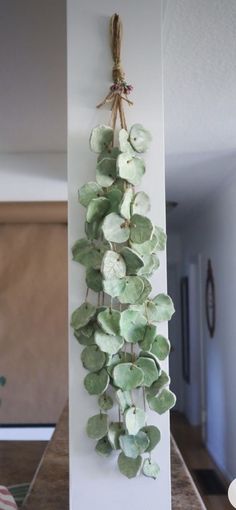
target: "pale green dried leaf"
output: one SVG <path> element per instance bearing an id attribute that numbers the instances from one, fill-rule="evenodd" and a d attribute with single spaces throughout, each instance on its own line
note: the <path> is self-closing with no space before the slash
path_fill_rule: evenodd
<path id="1" fill-rule="evenodd" d="M 97 318 L 99 324 L 105 333 L 112 335 L 120 335 L 120 321 L 121 313 L 117 310 L 109 308 L 106 308 L 104 311 L 100 312 Z"/>
<path id="2" fill-rule="evenodd" d="M 122 425 L 122 423 L 118 422 L 114 422 L 109 425 L 108 436 L 109 441 L 113 449 L 118 450 L 116 449 L 120 449 L 119 439 L 121 435 L 123 435 L 125 431 Z"/>
<path id="3" fill-rule="evenodd" d="M 166 359 L 169 354 L 170 350 L 170 343 L 168 339 L 162 335 L 157 335 L 152 345 L 151 351 L 158 359 L 162 361 Z"/>
<path id="4" fill-rule="evenodd" d="M 153 300 L 157 310 L 156 320 L 157 322 L 168 321 L 170 320 L 175 311 L 174 305 L 172 300 L 169 295 L 163 294 L 158 294 Z"/>
<path id="5" fill-rule="evenodd" d="M 132 407 L 126 410 L 124 414 L 124 423 L 127 431 L 129 435 L 136 435 L 139 431 L 139 430 L 145 426 L 146 418 L 146 414 L 144 410 L 135 406 L 132 406 Z"/>
<path id="6" fill-rule="evenodd" d="M 106 457 L 110 455 L 112 451 L 112 448 L 109 441 L 107 436 L 104 437 L 100 439 L 99 440 L 96 445 L 95 450 L 98 454 Z"/>
<path id="7" fill-rule="evenodd" d="M 117 161 L 117 170 L 118 174 L 121 178 L 126 180 L 133 185 L 139 185 L 143 176 L 145 172 L 145 163 L 143 159 L 139 157 L 133 155 L 129 153 L 123 153 L 118 156 Z"/>
<path id="8" fill-rule="evenodd" d="M 101 267 L 101 271 L 105 280 L 107 280 L 119 278 L 123 278 L 126 274 L 126 265 L 124 259 L 121 254 L 111 250 L 109 250 L 105 252 L 102 262 Z"/>
<path id="9" fill-rule="evenodd" d="M 126 287 L 126 279 L 124 278 L 114 278 L 116 279 L 104 280 L 103 283 L 103 288 L 105 293 L 114 298 L 117 297 L 119 297 L 125 289 Z"/>
<path id="10" fill-rule="evenodd" d="M 91 372 L 96 372 L 100 370 L 105 365 L 106 361 L 106 355 L 102 352 L 100 350 L 96 345 L 90 345 L 92 346 L 88 346 L 82 351 L 81 356 L 81 360 L 84 367 L 85 368 Z"/>
<path id="11" fill-rule="evenodd" d="M 144 376 L 143 385 L 146 387 L 150 387 L 153 383 L 153 382 L 157 380 L 159 375 L 159 371 L 157 368 L 155 361 L 149 358 L 141 356 L 139 356 L 136 362 L 136 364 L 143 372 Z"/>
<path id="12" fill-rule="evenodd" d="M 148 477 L 153 478 L 154 480 L 158 477 L 160 470 L 160 469 L 157 463 L 154 461 L 150 459 L 145 459 L 142 470 L 144 475 Z"/>
<path id="13" fill-rule="evenodd" d="M 150 351 L 152 346 L 152 344 L 156 336 L 156 331 L 157 329 L 155 325 L 151 324 L 147 324 L 145 330 L 143 338 L 139 343 L 140 348 L 144 351 Z"/>
<path id="14" fill-rule="evenodd" d="M 103 221 L 102 225 L 102 229 L 105 239 L 111 242 L 117 243 L 121 243 L 125 242 L 129 239 L 130 231 L 129 227 L 126 224 L 125 219 L 115 213 L 111 213 L 107 215 Z"/>
<path id="15" fill-rule="evenodd" d="M 87 208 L 86 219 L 87 222 L 90 223 L 96 220 L 97 221 L 104 217 L 110 207 L 110 203 L 108 199 L 104 197 L 98 197 L 100 198 L 95 198 L 91 200 Z"/>
<path id="16" fill-rule="evenodd" d="M 132 208 L 131 206 L 132 211 L 132 215 L 137 214 L 145 216 L 150 210 L 151 206 L 149 196 L 144 192 L 143 191 L 136 193 L 136 194 L 132 203 Z"/>
<path id="17" fill-rule="evenodd" d="M 111 397 L 105 393 L 105 394 L 100 395 L 98 399 L 98 404 L 100 408 L 104 411 L 106 411 L 110 410 L 113 406 L 113 401 Z"/>
<path id="18" fill-rule="evenodd" d="M 124 129 L 121 129 L 119 132 L 119 147 L 121 152 L 130 153 L 134 153 L 133 149 L 131 145 L 128 140 L 129 136 L 128 132 Z"/>
<path id="19" fill-rule="evenodd" d="M 118 458 L 118 466 L 121 473 L 129 479 L 136 477 L 140 472 L 142 464 L 142 457 L 140 456 L 135 459 L 132 459 L 125 456 L 123 452 L 121 452 Z"/>
<path id="20" fill-rule="evenodd" d="M 87 287 L 91 289 L 96 292 L 101 292 L 103 289 L 103 280 L 102 275 L 99 269 L 95 269 L 91 267 L 88 267 L 86 270 L 86 283 Z"/>
<path id="21" fill-rule="evenodd" d="M 129 391 L 123 391 L 120 389 L 116 391 L 116 398 L 120 408 L 121 412 L 124 413 L 128 408 L 132 406 L 132 399 L 131 392 Z"/>
<path id="22" fill-rule="evenodd" d="M 150 219 L 144 216 L 138 214 L 134 214 L 131 218 L 130 229 L 130 239 L 132 243 L 141 244 L 151 239 L 153 234 L 153 225 Z"/>
<path id="23" fill-rule="evenodd" d="M 140 297 L 144 289 L 144 285 L 143 281 L 140 277 L 136 276 L 128 276 L 124 278 L 125 283 L 125 287 L 121 294 L 119 296 L 119 301 L 122 303 L 133 304 L 137 302 L 137 301 Z"/>
<path id="24" fill-rule="evenodd" d="M 126 456 L 127 457 L 135 459 L 147 449 L 149 444 L 149 440 L 147 435 L 142 430 L 135 435 L 131 435 L 125 434 L 126 435 L 121 435 L 119 439 L 121 449 Z"/>
<path id="25" fill-rule="evenodd" d="M 120 363 L 115 366 L 113 370 L 113 379 L 116 386 L 121 389 L 126 391 L 131 390 L 139 386 L 143 383 L 144 375 L 141 369 L 140 369 L 131 363 Z"/>
<path id="26" fill-rule="evenodd" d="M 161 370 L 160 374 L 157 380 L 158 381 L 155 381 L 151 387 L 146 389 L 146 392 L 147 396 L 152 397 L 156 396 L 159 392 L 159 391 L 170 384 L 170 378 L 167 373 L 163 370 Z"/>
<path id="27" fill-rule="evenodd" d="M 173 408 L 176 402 L 176 398 L 173 392 L 168 389 L 164 388 L 160 392 L 155 398 L 155 396 L 153 397 L 147 396 L 148 403 L 150 408 L 159 414 L 163 414 Z"/>
<path id="28" fill-rule="evenodd" d="M 128 220 L 130 220 L 131 214 L 131 203 L 133 199 L 133 190 L 130 186 L 129 188 L 127 188 L 120 203 L 119 211 L 120 211 L 121 216 Z"/>
<path id="29" fill-rule="evenodd" d="M 85 389 L 87 390 L 90 395 L 99 395 L 105 392 L 109 384 L 109 376 L 106 370 L 102 369 L 99 373 L 94 373 L 96 372 L 90 373 L 85 377 L 84 382 Z"/>
<path id="30" fill-rule="evenodd" d="M 95 127 L 94 127 L 91 133 L 89 143 L 90 141 L 90 147 L 92 151 L 96 153 L 100 153 L 108 149 L 111 145 L 113 141 L 113 129 L 109 126 L 103 125 L 99 125 Z"/>
<path id="31" fill-rule="evenodd" d="M 145 318 L 137 312 L 133 310 L 127 309 L 121 313 L 120 324 L 120 331 L 123 338 L 128 342 L 134 343 L 135 342 L 139 342 L 144 336 L 147 322 Z"/>
<path id="32" fill-rule="evenodd" d="M 99 186 L 99 184 L 95 182 L 88 182 L 88 183 L 84 185 L 79 189 L 78 194 L 79 203 L 85 207 L 87 207 L 92 199 L 97 198 L 101 196 L 103 196 L 103 190 L 101 186 Z"/>
<path id="33" fill-rule="evenodd" d="M 109 335 L 106 334 L 101 331 L 96 331 L 95 335 L 94 336 L 95 342 L 103 352 L 110 354 L 115 354 L 121 349 L 124 344 L 124 340 L 121 336 Z"/>
<path id="34" fill-rule="evenodd" d="M 88 419 L 87 425 L 86 429 L 88 437 L 99 440 L 100 439 L 106 435 L 108 431 L 108 418 L 107 414 L 103 414 L 101 413 L 99 414 L 94 416 Z"/>
<path id="35" fill-rule="evenodd" d="M 128 247 L 123 247 L 120 253 L 122 253 L 121 254 L 125 261 L 126 267 L 126 271 L 127 275 L 135 275 L 140 272 L 141 268 L 145 265 L 144 264 L 142 257 L 136 252 L 130 248 Z"/>
<path id="36" fill-rule="evenodd" d="M 161 435 L 160 430 L 155 426 L 152 425 L 148 426 L 144 426 L 141 430 L 147 434 L 149 440 L 149 444 L 145 451 L 146 452 L 151 452 L 156 446 L 160 441 L 161 437 Z"/>
<path id="37" fill-rule="evenodd" d="M 152 139 L 151 133 L 147 130 L 140 124 L 135 124 L 131 127 L 129 135 L 129 140 L 132 146 L 136 152 L 141 153 L 146 152 L 149 146 Z"/>
<path id="38" fill-rule="evenodd" d="M 96 307 L 93 305 L 87 302 L 85 302 L 78 308 L 72 313 L 71 320 L 71 326 L 75 329 L 79 329 L 88 324 L 91 319 L 95 316 L 96 312 Z"/>

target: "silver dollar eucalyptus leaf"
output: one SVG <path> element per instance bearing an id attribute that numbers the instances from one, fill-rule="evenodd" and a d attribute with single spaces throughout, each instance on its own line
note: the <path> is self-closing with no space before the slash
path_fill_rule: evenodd
<path id="1" fill-rule="evenodd" d="M 160 374 L 157 380 L 158 381 L 155 381 L 151 387 L 146 389 L 146 393 L 148 397 L 152 397 L 156 396 L 159 392 L 159 391 L 170 384 L 170 378 L 167 373 L 163 370 L 161 370 Z"/>
<path id="2" fill-rule="evenodd" d="M 150 425 L 152 426 L 146 426 L 141 429 L 144 433 L 145 432 L 148 437 L 149 441 L 149 444 L 145 451 L 146 452 L 151 452 L 156 446 L 160 441 L 161 437 L 161 435 L 160 431 L 157 427 Z"/>
<path id="3" fill-rule="evenodd" d="M 105 216 L 106 212 L 108 211 L 110 207 L 110 203 L 108 199 L 104 197 L 99 197 L 101 198 L 95 198 L 91 200 L 88 206 L 87 210 L 86 219 L 88 223 L 90 223 L 101 218 Z"/>
<path id="4" fill-rule="evenodd" d="M 125 242 L 129 239 L 130 231 L 130 230 L 125 221 L 124 218 L 123 218 L 115 213 L 109 213 L 105 218 L 102 224 L 102 229 L 105 239 L 108 241 L 116 243 L 121 243 Z"/>
<path id="5" fill-rule="evenodd" d="M 158 359 L 162 361 L 166 359 L 170 352 L 170 343 L 168 339 L 162 335 L 157 335 L 152 345 L 151 351 Z"/>
<path id="6" fill-rule="evenodd" d="M 92 268 L 93 267 L 88 267 L 86 270 L 86 281 L 87 287 L 91 289 L 96 292 L 101 292 L 103 289 L 103 284 L 102 275 L 100 271 L 100 270 Z"/>
<path id="7" fill-rule="evenodd" d="M 156 331 L 157 329 L 155 325 L 151 324 L 147 324 L 145 330 L 143 338 L 139 343 L 140 348 L 145 351 L 150 351 L 152 346 L 152 344 L 156 336 Z"/>
<path id="8" fill-rule="evenodd" d="M 141 244 L 151 239 L 152 237 L 153 231 L 153 227 L 152 223 L 150 219 L 144 216 L 137 214 L 136 214 L 131 217 L 130 232 L 130 236 L 131 242 L 139 244 Z"/>
<path id="9" fill-rule="evenodd" d="M 124 420 L 126 429 L 129 435 L 136 435 L 139 431 L 140 429 L 144 427 L 146 419 L 146 414 L 144 410 L 140 408 L 134 406 L 129 409 L 126 410 L 124 414 Z"/>
<path id="10" fill-rule="evenodd" d="M 116 397 L 121 411 L 123 414 L 126 410 L 127 409 L 132 406 L 132 401 L 131 392 L 129 391 L 123 391 L 119 389 L 119 390 L 116 391 Z"/>
<path id="11" fill-rule="evenodd" d="M 122 423 L 118 422 L 112 422 L 109 427 L 108 434 L 108 438 L 111 445 L 113 449 L 118 450 L 116 449 L 120 449 L 120 445 L 119 440 L 120 436 L 124 434 L 125 432 L 123 428 Z"/>
<path id="12" fill-rule="evenodd" d="M 100 153 L 108 149 L 111 145 L 113 141 L 113 129 L 109 126 L 103 125 L 99 125 L 95 127 L 94 127 L 91 133 L 90 138 L 90 147 L 92 151 L 96 153 Z"/>
<path id="13" fill-rule="evenodd" d="M 92 199 L 97 198 L 103 196 L 103 191 L 102 187 L 97 184 L 99 183 L 93 182 L 88 182 L 88 183 L 84 185 L 79 189 L 78 194 L 79 203 L 85 207 L 87 207 Z"/>
<path id="14" fill-rule="evenodd" d="M 142 430 L 135 435 L 121 435 L 119 439 L 121 449 L 126 456 L 127 457 L 135 459 L 147 449 L 149 444 L 149 440 L 147 435 Z"/>
<path id="15" fill-rule="evenodd" d="M 94 339 L 95 337 L 95 342 L 103 352 L 110 354 L 115 354 L 122 348 L 124 343 L 124 339 L 121 336 L 109 335 L 106 334 L 101 331 L 97 331 L 95 334 Z"/>
<path id="16" fill-rule="evenodd" d="M 118 310 L 110 309 L 112 308 L 108 308 L 103 311 L 99 313 L 97 319 L 99 324 L 105 333 L 109 334 L 110 335 L 120 335 L 120 320 L 121 314 Z"/>
<path id="17" fill-rule="evenodd" d="M 144 216 L 149 212 L 151 207 L 150 202 L 149 196 L 144 192 L 143 193 L 142 191 L 135 194 L 134 200 L 132 204 L 132 215 L 137 214 L 144 215 Z"/>
<path id="18" fill-rule="evenodd" d="M 101 413 L 92 417 L 88 419 L 86 430 L 89 438 L 98 440 L 105 436 L 107 434 L 108 430 L 108 418 L 107 414 L 103 414 Z"/>
<path id="19" fill-rule="evenodd" d="M 71 326 L 75 329 L 79 329 L 88 324 L 91 319 L 95 316 L 96 312 L 96 307 L 91 304 L 87 302 L 85 302 L 78 308 L 72 313 L 71 320 Z"/>
<path id="20" fill-rule="evenodd" d="M 92 346 L 88 346 L 82 351 L 81 356 L 81 360 L 83 364 L 84 368 L 92 372 L 96 372 L 100 370 L 105 364 L 106 360 L 106 355 L 102 352 L 100 350 L 96 345 L 90 345 Z"/>
<path id="21" fill-rule="evenodd" d="M 108 212 L 110 213 L 113 212 L 119 214 L 120 204 L 121 201 L 123 196 L 121 191 L 117 188 L 115 187 L 111 187 L 106 193 L 106 197 L 109 201 L 110 205 Z"/>
<path id="22" fill-rule="evenodd" d="M 153 382 L 157 380 L 159 375 L 159 371 L 157 368 L 155 361 L 146 357 L 144 357 L 140 356 L 136 361 L 136 365 L 142 370 L 144 374 L 144 378 L 143 385 L 149 387 L 153 384 Z"/>
<path id="23" fill-rule="evenodd" d="M 98 404 L 100 408 L 104 411 L 106 411 L 110 410 L 113 406 L 113 401 L 111 397 L 105 393 L 105 394 L 100 395 L 98 399 Z"/>
<path id="24" fill-rule="evenodd" d="M 147 397 L 148 403 L 150 408 L 159 414 L 163 414 L 167 411 L 174 407 L 176 400 L 174 393 L 169 390 L 164 388 L 156 397 Z"/>
<path id="25" fill-rule="evenodd" d="M 160 469 L 157 463 L 150 459 L 145 459 L 144 463 L 143 464 L 143 470 L 142 468 L 143 473 L 145 476 L 153 478 L 154 480 L 158 477 L 160 470 Z"/>
<path id="26" fill-rule="evenodd" d="M 130 248 L 128 247 L 123 247 L 120 253 L 124 259 L 125 260 L 126 268 L 127 275 L 136 275 L 141 269 L 144 265 L 144 263 L 142 257 L 136 252 Z"/>
<path id="27" fill-rule="evenodd" d="M 124 278 L 125 283 L 125 287 L 123 291 L 119 296 L 119 299 L 120 303 L 135 304 L 140 297 L 144 289 L 144 285 L 143 281 L 140 277 L 136 276 L 128 276 Z"/>
<path id="28" fill-rule="evenodd" d="M 119 132 L 119 147 L 121 152 L 130 153 L 134 154 L 134 151 L 131 145 L 128 140 L 129 136 L 128 132 L 124 129 L 121 129 Z"/>
<path id="29" fill-rule="evenodd" d="M 115 297 L 119 297 L 125 289 L 126 287 L 126 279 L 124 278 L 113 278 L 115 279 L 104 280 L 103 282 L 103 286 L 104 292 L 114 298 Z"/>
<path id="30" fill-rule="evenodd" d="M 105 369 L 102 369 L 100 372 L 96 373 L 94 372 L 87 375 L 84 380 L 84 385 L 86 389 L 90 395 L 99 395 L 105 392 L 109 384 L 109 376 Z"/>
<path id="31" fill-rule="evenodd" d="M 126 391 L 131 390 L 139 386 L 143 383 L 144 377 L 143 371 L 131 363 L 122 363 L 115 366 L 113 372 L 113 379 L 116 386 L 121 389 Z"/>
<path id="32" fill-rule="evenodd" d="M 165 250 L 167 237 L 165 232 L 164 231 L 161 227 L 155 227 L 155 229 L 154 234 L 157 242 L 156 246 L 156 250 L 158 251 L 162 251 Z"/>
<path id="33" fill-rule="evenodd" d="M 80 239 L 73 245 L 72 252 L 73 256 L 73 260 L 82 264 L 86 266 L 87 267 L 92 267 L 95 269 L 99 269 L 101 264 L 103 255 L 102 254 L 99 249 L 95 247 L 95 246 L 92 242 L 87 239 Z"/>
<path id="34" fill-rule="evenodd" d="M 127 309 L 121 313 L 120 325 L 120 329 L 122 337 L 124 337 L 127 342 L 139 342 L 144 336 L 147 323 L 146 319 L 139 313 L 133 310 Z"/>
<path id="35" fill-rule="evenodd" d="M 129 479 L 136 477 L 140 472 L 142 464 L 142 458 L 143 457 L 139 456 L 135 459 L 130 458 L 125 456 L 126 455 L 122 452 L 121 452 L 118 458 L 118 466 L 121 473 Z"/>
<path id="36" fill-rule="evenodd" d="M 121 216 L 128 220 L 130 219 L 131 215 L 131 204 L 133 197 L 133 191 L 131 187 L 130 187 L 128 188 L 127 188 L 120 203 L 120 207 L 119 208 Z"/>
<path id="37" fill-rule="evenodd" d="M 117 156 L 116 151 L 114 154 L 114 150 L 109 152 L 108 152 L 100 154 L 100 155 L 97 162 L 96 169 L 96 179 L 99 185 L 104 187 L 108 187 L 112 185 L 116 179 L 117 174 L 116 165 L 116 160 Z"/>
<path id="38" fill-rule="evenodd" d="M 103 276 L 107 281 L 108 279 L 123 278 L 126 274 L 126 265 L 123 257 L 118 253 L 114 251 L 110 250 L 109 250 L 105 252 L 102 262 L 101 269 Z"/>
<path id="39" fill-rule="evenodd" d="M 118 156 L 117 161 L 117 170 L 118 174 L 121 178 L 126 180 L 133 185 L 139 185 L 143 176 L 145 172 L 145 163 L 143 159 L 139 157 L 133 155 L 129 153 L 123 153 Z"/>
<path id="40" fill-rule="evenodd" d="M 157 322 L 168 321 L 170 320 L 175 311 L 174 305 L 172 300 L 168 295 L 164 294 L 158 294 L 153 300 L 153 301 L 156 306 L 157 312 L 157 316 L 156 320 Z"/>
<path id="41" fill-rule="evenodd" d="M 107 456 L 106 457 L 110 455 L 112 451 L 112 448 L 109 441 L 107 436 L 106 436 L 98 440 L 96 447 L 95 448 L 95 449 L 97 453 L 103 456 Z"/>
<path id="42" fill-rule="evenodd" d="M 129 139 L 132 146 L 135 150 L 136 152 L 141 153 L 146 152 L 152 139 L 150 132 L 144 128 L 141 124 L 134 124 L 131 128 L 130 130 Z"/>

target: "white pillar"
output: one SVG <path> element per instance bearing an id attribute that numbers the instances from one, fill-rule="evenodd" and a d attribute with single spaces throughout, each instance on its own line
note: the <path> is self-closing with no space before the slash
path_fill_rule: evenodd
<path id="1" fill-rule="evenodd" d="M 109 44 L 109 20 L 111 15 L 117 12 L 123 21 L 124 33 L 122 49 L 122 59 L 128 83 L 132 83 L 134 87 L 132 98 L 135 106 L 128 108 L 127 115 L 128 126 L 138 121 L 153 133 L 153 141 L 146 158 L 147 171 L 140 188 L 149 193 L 152 204 L 151 217 L 156 224 L 165 228 L 165 193 L 164 170 L 162 63 L 161 33 L 162 23 L 161 0 L 146 0 L 142 3 L 135 0 L 68 0 L 68 106 L 69 110 L 68 125 L 69 134 L 68 145 L 69 158 L 68 175 L 69 199 L 69 265 L 70 279 L 69 290 L 70 312 L 82 303 L 85 293 L 85 274 L 81 265 L 71 262 L 70 249 L 75 240 L 84 236 L 84 210 L 77 202 L 77 189 L 88 180 L 94 180 L 96 157 L 89 149 L 88 140 L 91 129 L 98 123 L 108 123 L 109 113 L 106 109 L 97 110 L 96 106 L 105 96 L 111 81 L 112 62 Z M 149 423 L 157 425 L 161 429 L 162 439 L 153 454 L 161 469 L 159 478 L 155 481 L 141 476 L 130 481 L 120 474 L 116 465 L 116 461 L 100 457 L 94 451 L 93 442 L 86 437 L 85 427 L 88 417 L 98 412 L 96 398 L 88 395 L 83 386 L 84 370 L 81 366 L 80 357 L 81 348 L 70 331 L 70 510 L 121 510 L 152 508 L 160 510 L 170 510 L 171 506 L 169 443 L 169 414 L 160 416 L 150 411 Z M 153 279 L 154 294 L 166 291 L 166 256 L 162 253 L 160 267 Z M 163 324 L 158 330 L 167 336 L 167 325 Z"/>

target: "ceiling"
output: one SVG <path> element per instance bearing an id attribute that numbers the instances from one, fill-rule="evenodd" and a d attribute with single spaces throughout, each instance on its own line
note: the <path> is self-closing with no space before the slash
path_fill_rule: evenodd
<path id="1" fill-rule="evenodd" d="M 169 214 L 169 225 L 174 226 L 181 225 L 188 212 L 197 207 L 200 202 L 234 170 L 236 149 L 236 0 L 164 0 L 164 28 L 163 32 L 164 54 L 165 125 L 167 198 L 180 204 Z M 0 104 L 0 153 L 63 153 L 66 149 L 66 0 L 2 0 L 0 15 L 0 57 L 1 81 Z M 66 169 L 60 171 L 60 179 L 66 181 Z"/>

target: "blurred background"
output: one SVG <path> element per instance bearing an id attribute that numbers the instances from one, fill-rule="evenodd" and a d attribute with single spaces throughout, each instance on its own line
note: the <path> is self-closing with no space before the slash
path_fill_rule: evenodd
<path id="1" fill-rule="evenodd" d="M 236 5 L 235 0 L 163 0 L 163 34 L 168 258 L 168 287 L 176 305 L 176 314 L 170 325 L 170 338 L 172 345 L 170 368 L 172 387 L 178 398 L 177 405 L 171 416 L 172 432 L 208 508 L 213 510 L 231 508 L 226 495 L 228 483 L 236 476 L 236 418 L 234 397 L 236 348 L 235 335 L 236 265 L 235 260 L 236 175 L 235 171 L 236 111 Z M 65 405 L 68 393 L 67 346 L 67 188 L 66 162 L 67 122 L 66 59 L 66 0 L 0 0 L 0 261 L 0 399 L 0 483 L 10 485 L 30 482 L 47 443 Z M 26 460 L 24 471 L 20 462 L 23 455 Z"/>

